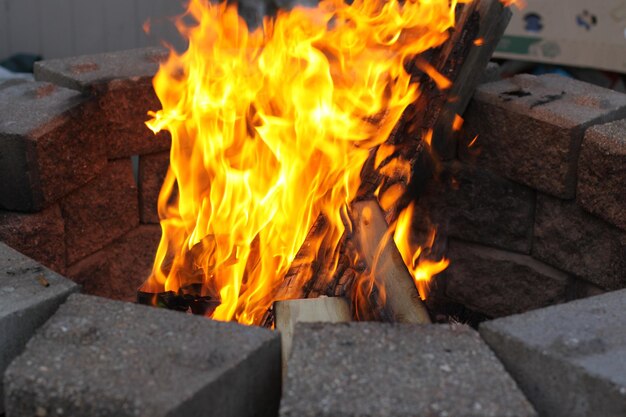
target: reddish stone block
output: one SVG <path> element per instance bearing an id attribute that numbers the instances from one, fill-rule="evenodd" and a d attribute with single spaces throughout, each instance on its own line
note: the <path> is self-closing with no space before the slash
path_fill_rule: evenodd
<path id="1" fill-rule="evenodd" d="M 429 218 L 439 233 L 459 239 L 503 248 L 530 254 L 534 221 L 535 194 L 533 190 L 477 167 L 456 162 L 445 164 L 439 179 L 428 184 L 418 201 L 420 212 Z"/>
<path id="2" fill-rule="evenodd" d="M 69 267 L 66 275 L 83 286 L 83 292 L 108 298 L 127 301 L 135 301 L 137 290 L 150 274 L 161 234 L 161 228 L 156 225 L 141 225 L 105 248 Z"/>
<path id="3" fill-rule="evenodd" d="M 22 253 L 32 258 L 50 269 L 63 274 L 66 268 L 65 255 L 65 238 L 64 223 L 59 205 L 54 205 L 38 213 L 30 214 L 0 211 L 0 240 Z"/>
<path id="4" fill-rule="evenodd" d="M 459 302 L 473 310 L 491 317 L 499 317 L 515 314 L 561 302 L 568 301 L 571 278 L 566 274 L 536 260 L 529 256 L 452 240 L 449 245 L 448 255 L 451 264 L 443 274 L 446 284 L 446 294 L 450 299 Z"/>
<path id="5" fill-rule="evenodd" d="M 67 253 L 67 264 L 72 264 L 102 248 L 136 227 L 139 223 L 137 189 L 133 175 L 130 159 L 111 161 L 101 175 L 85 186 L 64 198 L 61 202 L 61 208 L 65 222 Z"/>
<path id="6" fill-rule="evenodd" d="M 99 127 L 84 123 L 85 118 L 93 114 L 94 102 L 86 102 L 80 93 L 47 83 L 26 82 L 3 85 L 0 91 L 0 172 L 0 207 L 10 210 L 33 212 L 40 210 L 94 178 L 106 164 L 101 131 Z"/>
<path id="7" fill-rule="evenodd" d="M 171 146 L 171 138 L 169 132 L 163 131 L 155 135 L 144 123 L 149 120 L 148 111 L 155 111 L 162 108 L 153 89 L 151 78 L 136 80 L 115 80 L 105 84 L 94 86 L 93 90 L 98 99 L 100 107 L 100 121 L 104 122 L 109 132 L 107 144 L 107 153 L 110 159 L 114 159 L 136 155 L 140 155 L 169 150 Z"/>
<path id="8" fill-rule="evenodd" d="M 621 93 L 555 75 L 538 76 L 520 75 L 513 78 L 479 86 L 465 115 L 465 129 L 468 135 L 460 142 L 459 155 L 463 161 L 470 161 L 501 174 L 510 179 L 559 198 L 570 199 L 575 197 L 577 174 L 577 168 L 581 144 L 585 130 L 591 126 L 621 119 L 626 116 L 626 95 Z M 475 145 L 469 146 L 477 134 L 478 138 Z M 475 152 L 478 145 L 481 152 Z"/>
<path id="9" fill-rule="evenodd" d="M 157 154 L 147 155 L 139 157 L 139 173 L 138 178 L 140 217 L 142 223 L 153 224 L 158 224 L 159 222 L 157 205 L 159 194 L 169 166 L 169 153 L 161 153 Z"/>
<path id="10" fill-rule="evenodd" d="M 85 92 L 95 97 L 98 104 L 98 115 L 86 123 L 96 125 L 106 132 L 106 151 L 110 160 L 140 154 L 145 154 L 168 150 L 171 144 L 169 133 L 164 131 L 156 136 L 145 126 L 144 122 L 149 119 L 148 111 L 155 111 L 161 108 L 152 85 L 152 80 L 158 69 L 158 63 L 167 56 L 167 51 L 161 48 L 146 48 L 37 62 L 35 68 L 35 78 Z"/>
<path id="11" fill-rule="evenodd" d="M 577 200 L 584 209 L 597 215 L 608 222 L 626 231 L 626 120 L 616 122 L 594 127 L 588 130 L 584 138 L 579 165 L 579 178 L 577 192 Z"/>
<path id="12" fill-rule="evenodd" d="M 626 233 L 581 209 L 574 201 L 564 201 L 540 194 L 537 199 L 536 218 L 532 253 L 534 257 L 592 283 L 606 290 L 614 290 L 626 287 Z"/>

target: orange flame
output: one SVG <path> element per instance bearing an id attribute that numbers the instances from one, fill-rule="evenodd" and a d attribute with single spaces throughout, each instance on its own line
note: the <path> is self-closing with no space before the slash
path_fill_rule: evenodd
<path id="1" fill-rule="evenodd" d="M 299 7 L 264 20 L 263 27 L 249 31 L 234 6 L 202 0 L 191 0 L 185 17 L 195 20 L 193 26 L 179 21 L 178 28 L 189 40 L 189 49 L 181 55 L 173 51 L 154 79 L 154 87 L 163 107 L 147 124 L 154 132 L 168 130 L 172 135 L 171 165 L 159 199 L 159 212 L 163 233 L 152 274 L 143 289 L 153 292 L 176 290 L 192 285 L 201 285 L 203 294 L 217 297 L 221 303 L 211 317 L 257 325 L 272 302 L 277 289 L 319 214 L 325 216 L 329 225 L 327 233 L 312 245 L 338 245 L 345 228 L 343 212 L 353 199 L 360 184 L 359 175 L 371 148 L 384 143 L 407 106 L 419 96 L 419 89 L 405 69 L 406 63 L 425 51 L 443 44 L 454 24 L 456 5 L 469 0 L 355 0 L 349 5 L 342 0 L 324 0 L 314 9 Z M 429 275 L 408 246 L 403 252 L 419 285 Z M 443 89 L 449 87 L 449 81 L 425 64 L 420 64 Z M 404 172 L 408 169 L 403 160 L 387 166 Z M 393 151 L 381 147 L 381 158 Z"/>
<path id="2" fill-rule="evenodd" d="M 436 84 L 440 90 L 444 90 L 448 89 L 452 86 L 452 82 L 447 78 L 440 73 L 431 65 L 425 61 L 421 60 L 417 60 L 416 65 L 423 71 L 430 76 Z"/>
<path id="3" fill-rule="evenodd" d="M 461 130 L 464 123 L 464 119 L 460 116 L 458 114 L 456 115 L 455 115 L 452 127 L 454 132 L 458 132 Z"/>
<path id="4" fill-rule="evenodd" d="M 445 259 L 434 261 L 426 259 L 422 259 L 422 255 L 433 247 L 436 235 L 436 231 L 432 229 L 427 241 L 420 245 L 416 245 L 411 239 L 411 226 L 414 214 L 414 205 L 412 202 L 399 216 L 395 227 L 394 240 L 401 254 L 403 259 L 415 281 L 419 294 L 422 299 L 426 299 L 429 287 L 432 277 L 438 274 L 447 268 L 449 264 L 449 260 Z"/>

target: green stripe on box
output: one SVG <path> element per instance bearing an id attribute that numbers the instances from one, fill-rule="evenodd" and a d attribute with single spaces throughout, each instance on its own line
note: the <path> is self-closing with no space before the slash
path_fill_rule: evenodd
<path id="1" fill-rule="evenodd" d="M 518 36 L 504 35 L 500 41 L 496 49 L 496 52 L 511 53 L 528 55 L 531 46 L 542 41 L 542 38 L 522 36 Z"/>

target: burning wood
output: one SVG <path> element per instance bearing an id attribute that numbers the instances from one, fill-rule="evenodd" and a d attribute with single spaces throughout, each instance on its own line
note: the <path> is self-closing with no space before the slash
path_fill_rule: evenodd
<path id="1" fill-rule="evenodd" d="M 438 1 L 356 0 L 348 4 L 342 0 L 322 0 L 317 8 L 297 7 L 265 21 L 263 27 L 249 31 L 232 5 L 191 0 L 187 15 L 199 24 L 184 30 L 190 41 L 188 51 L 181 55 L 173 53 L 154 79 L 155 89 L 163 105 L 148 124 L 155 132 L 166 129 L 172 133 L 171 166 L 159 200 L 163 238 L 156 257 L 154 270 L 143 291 L 180 296 L 182 288 L 199 285 L 203 288 L 195 296 L 211 296 L 220 303 L 212 314 L 212 318 L 260 325 L 273 300 L 340 292 L 373 276 L 376 289 L 397 320 L 425 323 L 429 320 L 405 263 L 413 273 L 420 269 L 418 248 L 405 245 L 400 256 L 377 202 L 350 204 L 357 198 L 378 198 L 392 216 L 392 224 L 402 214 L 431 170 L 430 155 L 435 155 L 442 127 L 450 123 L 449 116 L 463 109 L 508 17 L 498 0 Z"/>
<path id="2" fill-rule="evenodd" d="M 395 245 L 388 225 L 385 220 L 384 215 L 377 202 L 373 200 L 359 202 L 352 204 L 355 230 L 355 239 L 358 243 L 359 249 L 369 267 L 374 280 L 382 293 L 383 302 L 388 306 L 395 321 L 406 323 L 430 324 L 430 318 L 426 309 L 420 298 L 415 284 L 409 273 L 401 255 Z"/>

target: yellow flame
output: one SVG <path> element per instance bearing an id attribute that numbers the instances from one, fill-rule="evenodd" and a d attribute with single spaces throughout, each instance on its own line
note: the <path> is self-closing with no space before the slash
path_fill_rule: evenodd
<path id="1" fill-rule="evenodd" d="M 336 247 L 345 229 L 341 213 L 354 197 L 360 184 L 359 175 L 371 148 L 385 142 L 407 106 L 419 96 L 419 88 L 404 68 L 416 56 L 445 42 L 455 22 L 455 6 L 468 0 L 355 0 L 349 5 L 342 0 L 323 0 L 316 9 L 297 7 L 288 12 L 280 11 L 274 19 L 265 19 L 261 28 L 249 31 L 234 6 L 202 0 L 191 0 L 186 14 L 195 24 L 178 23 L 179 29 L 189 40 L 189 49 L 181 55 L 173 51 L 154 79 L 154 88 L 163 106 L 147 124 L 154 132 L 168 130 L 172 135 L 171 165 L 158 202 L 163 233 L 152 274 L 144 288 L 149 291 L 178 290 L 189 285 L 202 285 L 202 293 L 221 300 L 212 318 L 259 324 L 315 219 L 322 213 L 330 225 L 322 240 Z M 425 63 L 420 65 L 444 89 L 450 82 Z M 408 164 L 399 160 L 386 168 L 402 175 L 410 175 Z M 419 267 L 413 272 L 418 282 L 424 282 Z M 406 252 L 412 266 L 416 262 L 412 253 Z M 381 158 L 393 150 L 381 148 Z"/>
<path id="2" fill-rule="evenodd" d="M 445 259 L 434 261 L 422 258 L 423 253 L 431 249 L 435 241 L 436 231 L 432 229 L 428 238 L 422 245 L 418 245 L 412 242 L 411 235 L 411 227 L 415 209 L 414 203 L 411 203 L 405 210 L 400 213 L 395 227 L 394 240 L 401 254 L 404 261 L 413 277 L 419 292 L 421 298 L 426 299 L 429 287 L 432 277 L 446 269 L 449 264 L 449 260 Z"/>

